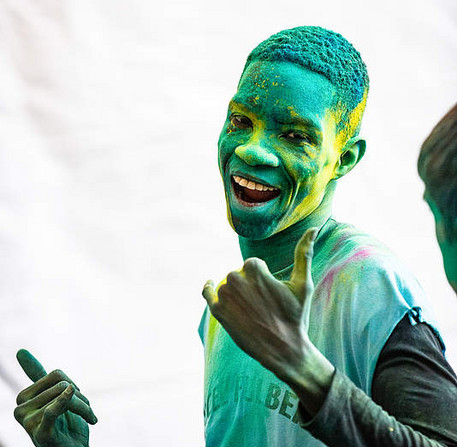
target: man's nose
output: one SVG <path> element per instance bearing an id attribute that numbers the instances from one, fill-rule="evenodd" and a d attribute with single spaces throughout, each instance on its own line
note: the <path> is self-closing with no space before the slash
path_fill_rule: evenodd
<path id="1" fill-rule="evenodd" d="M 246 163 L 252 166 L 256 166 L 261 165 L 265 166 L 278 167 L 279 165 L 279 159 L 276 155 L 266 148 L 260 144 L 256 143 L 248 143 L 244 145 L 238 146 L 234 153 Z"/>

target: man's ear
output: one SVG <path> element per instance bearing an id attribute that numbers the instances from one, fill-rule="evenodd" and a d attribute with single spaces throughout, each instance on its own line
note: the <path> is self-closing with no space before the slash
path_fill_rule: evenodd
<path id="1" fill-rule="evenodd" d="M 362 139 L 357 137 L 353 137 L 347 142 L 342 151 L 339 159 L 338 164 L 335 169 L 334 179 L 337 179 L 342 177 L 352 170 L 355 165 L 360 161 L 365 153 L 366 147 L 366 141 Z"/>

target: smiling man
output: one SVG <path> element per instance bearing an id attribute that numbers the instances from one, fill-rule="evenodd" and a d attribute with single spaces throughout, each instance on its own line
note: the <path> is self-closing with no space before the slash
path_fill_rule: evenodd
<path id="1" fill-rule="evenodd" d="M 246 68 L 237 93 L 230 103 L 228 121 L 219 141 L 219 155 L 220 167 L 223 177 L 231 223 L 240 236 L 250 239 L 264 239 L 287 228 L 315 210 L 322 202 L 330 180 L 342 175 L 350 168 L 346 165 L 334 168 L 340 156 L 338 148 L 344 144 L 338 140 L 345 137 L 336 133 L 337 111 L 332 110 L 336 94 L 335 87 L 324 77 L 294 64 L 255 61 Z M 355 163 L 359 156 L 363 155 L 364 145 L 358 140 L 350 140 L 346 150 L 352 153 L 351 161 Z"/>
<path id="2" fill-rule="evenodd" d="M 229 222 L 238 235 L 244 262 L 242 269 L 229 273 L 216 290 L 210 280 L 202 292 L 208 304 L 198 330 L 205 347 L 205 431 L 207 447 L 282 446 L 419 446 L 457 445 L 457 378 L 443 356 L 443 347 L 419 284 L 388 249 L 368 235 L 331 218 L 331 207 L 337 180 L 350 171 L 364 155 L 365 143 L 358 135 L 368 92 L 368 74 L 358 52 L 341 35 L 318 27 L 300 27 L 280 32 L 263 42 L 249 55 L 219 139 L 219 166 L 224 184 Z"/>

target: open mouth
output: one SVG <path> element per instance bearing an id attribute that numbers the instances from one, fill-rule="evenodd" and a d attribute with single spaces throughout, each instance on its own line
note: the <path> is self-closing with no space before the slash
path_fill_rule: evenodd
<path id="1" fill-rule="evenodd" d="M 250 204 L 254 204 L 267 202 L 279 196 L 280 192 L 280 189 L 267 185 L 249 180 L 240 176 L 234 175 L 231 178 L 234 191 L 237 198 L 243 202 L 246 202 Z"/>

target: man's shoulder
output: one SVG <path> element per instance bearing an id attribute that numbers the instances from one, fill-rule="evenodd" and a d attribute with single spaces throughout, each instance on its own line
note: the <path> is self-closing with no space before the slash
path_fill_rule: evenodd
<path id="1" fill-rule="evenodd" d="M 387 308 L 399 316 L 403 316 L 405 312 L 414 308 L 429 308 L 428 303 L 424 292 L 417 279 L 408 267 L 403 264 L 392 250 L 375 238 L 351 225 L 339 223 L 334 221 L 326 237 L 325 243 L 316 257 L 318 265 L 313 277 L 315 281 L 316 291 L 315 296 L 325 297 L 326 306 L 340 307 L 345 313 L 349 307 L 357 310 L 357 314 L 364 308 L 364 316 L 360 313 L 360 318 L 371 317 L 376 313 L 383 314 Z"/>
<path id="2" fill-rule="evenodd" d="M 365 232 L 360 230 L 349 224 L 341 223 L 331 219 L 328 225 L 328 230 L 323 236 L 323 240 L 320 246 L 316 252 L 315 260 L 319 268 L 325 271 L 330 270 L 335 270 L 348 272 L 352 271 L 355 272 L 363 270 L 365 274 L 382 271 L 396 271 L 400 274 L 410 275 L 409 271 L 391 249 L 374 237 Z"/>
<path id="3" fill-rule="evenodd" d="M 392 250 L 375 238 L 353 226 L 332 221 L 327 232 L 324 236 L 325 240 L 315 257 L 318 266 L 313 275 L 315 286 L 310 336 L 314 343 L 359 386 L 369 393 L 374 370 L 379 355 L 388 338 L 398 323 L 405 315 L 409 315 L 412 321 L 418 319 L 436 327 L 432 313 L 423 289 L 409 269 L 401 262 Z M 334 339 L 335 335 L 344 342 L 341 350 L 328 339 Z"/>

